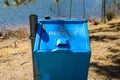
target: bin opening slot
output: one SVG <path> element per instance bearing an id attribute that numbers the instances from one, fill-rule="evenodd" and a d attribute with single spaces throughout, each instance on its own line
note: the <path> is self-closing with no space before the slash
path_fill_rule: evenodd
<path id="1" fill-rule="evenodd" d="M 67 39 L 58 39 L 57 42 L 57 47 L 62 48 L 69 48 L 70 47 L 69 43 L 69 40 Z"/>

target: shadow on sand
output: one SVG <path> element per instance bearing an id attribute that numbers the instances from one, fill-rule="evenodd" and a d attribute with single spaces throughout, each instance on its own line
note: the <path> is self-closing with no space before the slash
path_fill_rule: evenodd
<path id="1" fill-rule="evenodd" d="M 114 65 L 108 65 L 110 64 L 106 65 L 101 65 L 97 63 L 99 62 L 92 62 L 90 65 L 90 67 L 92 67 L 96 69 L 95 71 L 97 74 L 106 76 L 108 79 L 109 80 L 115 79 L 120 80 L 120 48 L 119 50 L 120 44 L 120 34 L 118 35 L 91 35 L 90 37 L 91 41 L 104 42 L 110 42 L 110 44 L 112 44 L 111 41 L 118 40 L 115 45 L 115 47 L 111 47 L 111 45 L 107 50 L 114 54 L 115 55 L 112 55 L 106 56 L 106 58 L 111 60 L 113 64 L 116 64 Z M 120 32 L 120 22 L 116 23 L 113 23 L 109 24 L 108 23 L 109 27 L 102 28 L 91 30 L 89 32 L 90 34 L 94 33 L 105 32 L 117 32 L 115 33 Z M 114 48 L 117 47 L 119 48 Z"/>

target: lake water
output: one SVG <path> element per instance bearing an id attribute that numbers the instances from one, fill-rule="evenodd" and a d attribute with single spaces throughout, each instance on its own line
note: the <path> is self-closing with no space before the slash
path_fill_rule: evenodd
<path id="1" fill-rule="evenodd" d="M 32 14 L 37 14 L 39 18 L 40 19 L 44 18 L 44 16 L 48 15 L 52 17 L 53 18 L 57 18 L 58 16 L 63 18 L 68 19 L 70 15 L 70 0 L 60 0 L 59 6 L 56 4 L 54 0 L 38 0 L 34 3 L 32 3 L 28 6 L 22 5 L 18 7 L 9 7 L 7 8 L 3 6 L 3 2 L 2 1 L 4 0 L 0 0 L 0 27 L 11 26 L 15 26 L 20 27 L 20 26 L 25 24 L 25 25 L 27 24 L 28 26 L 29 22 L 29 15 Z M 86 3 L 85 4 L 86 10 L 85 8 L 86 15 L 85 13 L 86 17 L 87 18 L 93 18 L 100 19 L 101 17 L 101 1 L 103 0 L 85 0 Z M 83 19 L 84 12 L 82 11 L 84 10 L 83 7 L 83 0 L 72 0 L 72 4 L 71 13 L 72 19 Z M 57 14 L 58 8 L 59 10 L 59 14 Z"/>

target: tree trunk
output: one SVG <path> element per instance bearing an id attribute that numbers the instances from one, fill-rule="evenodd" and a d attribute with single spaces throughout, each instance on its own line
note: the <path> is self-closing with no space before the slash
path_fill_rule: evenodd
<path id="1" fill-rule="evenodd" d="M 106 14 L 105 10 L 106 6 L 106 0 L 102 0 L 102 13 L 101 18 L 101 22 L 104 22 L 105 23 L 106 21 L 105 16 L 106 18 L 105 14 Z"/>
<path id="2" fill-rule="evenodd" d="M 86 11 L 85 6 L 85 0 L 83 0 L 83 18 L 85 19 L 86 18 L 86 14 L 85 9 Z"/>

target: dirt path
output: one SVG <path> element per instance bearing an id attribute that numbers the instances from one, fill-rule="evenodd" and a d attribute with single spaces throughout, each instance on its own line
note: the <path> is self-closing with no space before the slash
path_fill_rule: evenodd
<path id="1" fill-rule="evenodd" d="M 90 66 L 89 73 L 89 77 L 88 75 L 89 80 L 120 80 L 120 23 L 115 21 L 116 22 L 109 23 L 109 25 L 105 24 L 101 24 L 96 26 L 89 25 L 89 30 L 91 41 L 92 53 Z M 0 80 L 33 80 L 32 75 L 33 77 L 32 66 L 31 49 L 30 44 L 30 40 L 26 39 L 20 39 L 20 40 L 14 38 L 9 40 L 0 41 Z M 16 48 L 14 42 L 17 40 L 17 46 Z"/>

